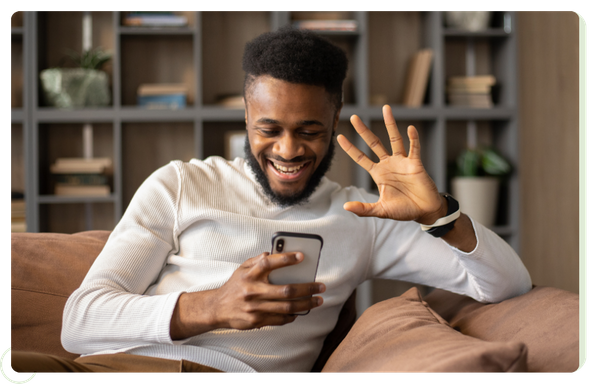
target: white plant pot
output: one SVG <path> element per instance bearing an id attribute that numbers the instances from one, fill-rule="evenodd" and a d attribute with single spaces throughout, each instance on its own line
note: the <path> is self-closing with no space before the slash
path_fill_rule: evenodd
<path id="1" fill-rule="evenodd" d="M 495 223 L 500 179 L 493 177 L 457 177 L 452 179 L 452 194 L 459 203 L 461 211 L 470 216 L 471 218 L 487 227 L 492 227 Z"/>

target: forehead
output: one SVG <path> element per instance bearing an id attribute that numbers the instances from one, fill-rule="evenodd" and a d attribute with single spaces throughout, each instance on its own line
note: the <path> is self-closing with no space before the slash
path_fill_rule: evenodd
<path id="1" fill-rule="evenodd" d="M 288 82 L 268 76 L 261 76 L 256 79 L 251 87 L 247 90 L 246 98 L 248 117 L 252 119 L 258 119 L 266 117 L 275 118 L 283 115 L 307 118 L 308 117 L 326 119 L 333 116 L 335 111 L 328 93 L 324 87 L 304 84 L 296 84 Z"/>

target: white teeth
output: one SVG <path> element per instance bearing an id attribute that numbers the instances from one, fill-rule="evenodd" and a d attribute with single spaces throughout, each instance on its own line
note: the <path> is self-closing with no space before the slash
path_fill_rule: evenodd
<path id="1" fill-rule="evenodd" d="M 287 167 L 281 166 L 275 163 L 272 163 L 276 169 L 282 172 L 289 173 L 295 173 L 299 171 L 303 166 L 304 165 L 300 165 L 295 167 Z"/>

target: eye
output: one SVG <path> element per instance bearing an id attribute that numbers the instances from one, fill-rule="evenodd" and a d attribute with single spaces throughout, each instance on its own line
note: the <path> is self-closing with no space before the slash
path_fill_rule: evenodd
<path id="1" fill-rule="evenodd" d="M 301 130 L 297 132 L 298 136 L 306 139 L 309 140 L 319 139 L 325 135 L 327 131 L 326 130 L 316 129 L 312 129 L 310 130 Z"/>
<path id="2" fill-rule="evenodd" d="M 273 137 L 279 134 L 279 130 L 277 129 L 261 128 L 257 128 L 257 132 L 261 135 L 267 137 Z"/>

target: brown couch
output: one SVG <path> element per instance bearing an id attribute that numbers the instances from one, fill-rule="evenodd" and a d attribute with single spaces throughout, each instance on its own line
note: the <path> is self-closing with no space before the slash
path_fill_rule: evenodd
<path id="1" fill-rule="evenodd" d="M 579 368 L 579 299 L 577 294 L 550 287 L 536 287 L 527 294 L 496 304 L 481 304 L 467 297 L 436 289 L 423 298 L 415 287 L 401 296 L 373 305 L 356 322 L 353 297 L 344 307 L 336 328 L 328 337 L 313 371 L 335 372 L 476 372 L 493 371 L 573 372 Z M 62 312 L 68 296 L 78 287 L 108 238 L 109 231 L 89 231 L 69 235 L 52 233 L 31 234 L 12 234 L 11 292 L 12 350 L 43 352 L 69 358 L 78 357 L 64 350 L 60 342 Z"/>

